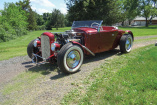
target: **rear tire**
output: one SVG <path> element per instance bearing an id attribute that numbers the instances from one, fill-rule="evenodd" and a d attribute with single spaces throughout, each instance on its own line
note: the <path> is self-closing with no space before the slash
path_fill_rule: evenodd
<path id="1" fill-rule="evenodd" d="M 129 53 L 131 51 L 133 43 L 133 39 L 131 35 L 130 34 L 126 34 L 122 36 L 120 40 L 120 49 L 121 53 Z"/>
<path id="2" fill-rule="evenodd" d="M 61 71 L 65 72 L 63 73 L 67 73 L 69 74 L 77 72 L 80 68 L 83 62 L 84 56 L 83 51 L 79 46 L 71 44 L 72 43 L 67 43 L 69 44 L 64 45 L 61 49 L 57 56 L 57 63 Z"/>

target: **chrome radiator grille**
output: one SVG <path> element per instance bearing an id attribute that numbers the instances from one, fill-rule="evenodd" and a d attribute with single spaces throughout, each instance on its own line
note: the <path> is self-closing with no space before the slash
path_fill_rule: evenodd
<path id="1" fill-rule="evenodd" d="M 42 57 L 47 59 L 50 55 L 50 44 L 49 37 L 44 35 L 41 35 L 41 43 L 42 53 Z"/>

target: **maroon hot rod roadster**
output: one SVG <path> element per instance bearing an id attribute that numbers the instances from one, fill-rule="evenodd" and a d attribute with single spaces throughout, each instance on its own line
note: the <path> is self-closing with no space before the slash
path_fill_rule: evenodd
<path id="1" fill-rule="evenodd" d="M 114 49 L 115 48 L 119 45 L 120 46 L 120 50 L 122 53 L 126 53 L 130 52 L 133 44 L 134 37 L 132 32 L 130 31 L 124 31 L 120 30 L 116 27 L 106 26 L 101 26 L 101 25 L 103 21 L 101 20 L 97 20 L 93 21 L 74 21 L 72 27 L 72 29 L 65 32 L 55 33 L 48 32 L 44 32 L 41 36 L 36 39 L 32 40 L 29 44 L 27 48 L 27 52 L 29 57 L 31 58 L 33 63 L 42 64 L 40 63 L 50 62 L 52 63 L 56 61 L 60 69 L 61 70 L 66 73 L 73 73 L 78 71 L 82 64 L 84 59 L 84 55 L 91 55 L 95 56 L 95 53 L 98 53 Z"/>

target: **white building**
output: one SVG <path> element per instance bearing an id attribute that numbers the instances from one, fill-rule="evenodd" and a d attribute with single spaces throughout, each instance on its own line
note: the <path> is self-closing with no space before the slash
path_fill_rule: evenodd
<path id="1" fill-rule="evenodd" d="M 145 26 L 146 23 L 146 19 L 143 17 L 137 17 L 133 20 L 132 25 Z M 154 25 L 152 24 L 157 24 L 157 17 L 153 18 L 150 24 L 151 24 Z M 148 18 L 148 23 L 150 19 L 151 18 Z"/>

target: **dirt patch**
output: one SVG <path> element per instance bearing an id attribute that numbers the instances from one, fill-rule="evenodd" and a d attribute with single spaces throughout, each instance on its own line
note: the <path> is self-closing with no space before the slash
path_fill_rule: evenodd
<path id="1" fill-rule="evenodd" d="M 43 71 L 44 79 L 39 79 L 37 84 L 33 84 L 33 88 L 24 90 L 22 91 L 23 96 L 19 98 L 24 99 L 23 103 L 17 103 L 20 104 L 25 104 L 23 105 L 32 104 L 41 105 L 45 104 L 49 104 L 56 105 L 60 104 L 61 100 L 65 94 L 66 94 L 76 87 L 78 86 L 76 85 L 71 85 L 76 82 L 80 82 L 84 80 L 92 71 L 94 69 L 98 67 L 105 62 L 108 58 L 111 60 L 112 56 L 116 56 L 119 52 L 120 51 L 116 49 L 114 50 L 105 52 L 97 54 L 96 55 L 95 57 L 90 56 L 86 57 L 84 63 L 81 68 L 80 71 L 74 74 L 70 75 L 63 74 L 63 73 L 57 70 L 57 66 L 49 64 L 36 66 L 36 65 L 31 63 L 31 60 L 27 57 L 29 56 L 17 57 L 13 58 L 9 60 L 1 61 L 0 62 L 0 89 L 4 89 L 2 88 L 7 84 L 12 82 L 12 79 L 22 72 L 28 71 L 35 72 Z M 137 48 L 152 44 L 155 44 L 155 40 L 151 41 L 149 41 L 137 43 L 134 43 L 133 50 Z M 145 37 L 135 37 L 135 40 L 142 39 L 150 38 L 155 36 L 149 36 Z M 2 102 L 6 100 L 5 96 L 0 93 L 0 102 Z M 11 95 L 6 97 L 10 98 L 8 99 L 15 98 L 14 94 Z M 57 71 L 52 71 L 55 70 Z"/>

